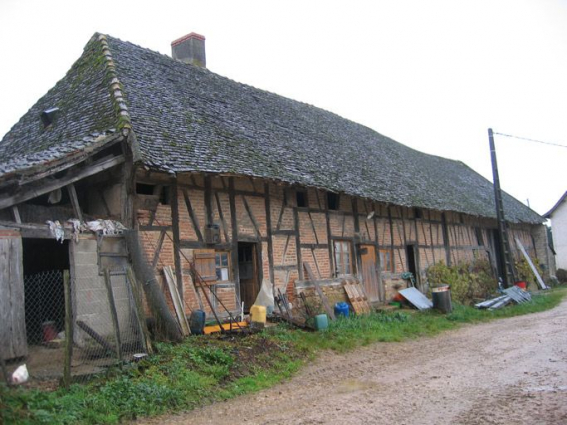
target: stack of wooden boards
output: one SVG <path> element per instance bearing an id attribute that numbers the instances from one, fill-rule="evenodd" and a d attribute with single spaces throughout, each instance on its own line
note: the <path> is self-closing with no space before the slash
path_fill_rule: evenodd
<path id="1" fill-rule="evenodd" d="M 367 314 L 372 312 L 372 307 L 366 295 L 363 287 L 360 282 L 352 278 L 348 278 L 343 281 L 343 286 L 348 299 L 353 309 L 356 314 Z"/>

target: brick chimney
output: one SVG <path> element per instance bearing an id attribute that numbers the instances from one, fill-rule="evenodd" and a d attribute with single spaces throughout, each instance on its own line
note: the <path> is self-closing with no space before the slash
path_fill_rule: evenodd
<path id="1" fill-rule="evenodd" d="M 206 68 L 205 41 L 205 37 L 193 32 L 176 40 L 171 43 L 172 49 L 172 57 L 183 62 L 201 67 Z"/>

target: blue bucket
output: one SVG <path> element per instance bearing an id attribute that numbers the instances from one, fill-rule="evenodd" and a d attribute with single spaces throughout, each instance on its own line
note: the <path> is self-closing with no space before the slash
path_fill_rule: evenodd
<path id="1" fill-rule="evenodd" d="M 334 308 L 335 316 L 340 317 L 338 316 L 349 317 L 349 305 L 345 302 L 339 302 L 335 304 Z"/>

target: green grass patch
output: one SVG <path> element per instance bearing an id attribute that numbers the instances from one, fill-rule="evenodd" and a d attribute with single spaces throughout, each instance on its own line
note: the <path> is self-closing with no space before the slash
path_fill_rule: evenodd
<path id="1" fill-rule="evenodd" d="M 267 388 L 292 376 L 307 361 L 315 357 L 319 351 L 328 349 L 342 352 L 377 342 L 393 342 L 423 336 L 433 336 L 445 330 L 456 328 L 462 324 L 483 322 L 496 319 L 543 311 L 557 306 L 567 293 L 566 287 L 535 294 L 531 303 L 511 306 L 490 312 L 456 304 L 452 314 L 443 315 L 433 311 L 421 312 L 406 310 L 352 317 L 331 322 L 327 330 L 319 332 L 306 332 L 281 325 L 268 329 L 262 333 L 243 337 L 221 338 L 212 336 L 192 337 L 180 344 L 157 344 L 158 353 L 139 363 L 131 364 L 120 370 L 111 370 L 106 376 L 85 385 L 74 385 L 68 390 L 61 389 L 51 392 L 42 392 L 21 387 L 9 389 L 0 383 L 0 423 L 11 424 L 111 424 L 135 418 L 185 410 Z"/>

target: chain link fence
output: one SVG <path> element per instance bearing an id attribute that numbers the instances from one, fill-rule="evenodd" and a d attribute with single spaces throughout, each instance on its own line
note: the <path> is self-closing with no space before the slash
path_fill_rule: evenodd
<path id="1" fill-rule="evenodd" d="M 27 355 L 8 361 L 7 370 L 9 376 L 19 366 L 25 363 L 29 373 L 28 386 L 46 389 L 52 389 L 72 383 L 84 383 L 114 368 L 144 356 L 152 350 L 145 318 L 141 290 L 136 283 L 133 273 L 128 269 L 98 269 L 71 277 L 67 270 L 49 270 L 24 276 L 25 300 L 25 337 L 27 341 Z"/>

